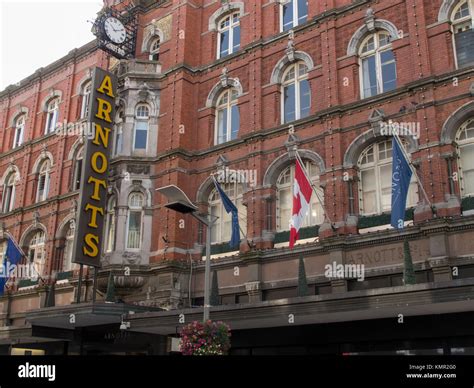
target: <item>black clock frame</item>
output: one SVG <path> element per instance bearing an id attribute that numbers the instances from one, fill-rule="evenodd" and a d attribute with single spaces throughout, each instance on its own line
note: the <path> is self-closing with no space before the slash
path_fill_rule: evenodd
<path id="1" fill-rule="evenodd" d="M 112 8 L 107 8 L 100 13 L 94 23 L 92 31 L 97 38 L 98 44 L 99 47 L 113 56 L 119 59 L 127 59 L 135 57 L 138 23 L 138 15 L 136 9 L 133 8 L 123 12 L 117 10 Z M 125 41 L 120 44 L 112 42 L 108 37 L 105 31 L 104 23 L 109 17 L 113 17 L 119 20 L 124 25 L 126 32 L 126 36 Z"/>

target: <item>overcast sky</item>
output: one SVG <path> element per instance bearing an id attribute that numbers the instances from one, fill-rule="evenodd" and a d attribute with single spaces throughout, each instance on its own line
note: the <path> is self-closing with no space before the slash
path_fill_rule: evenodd
<path id="1" fill-rule="evenodd" d="M 23 79 L 31 74 L 40 67 L 44 67 L 65 55 L 71 50 L 85 44 L 94 39 L 91 30 L 92 25 L 88 20 L 92 21 L 104 3 L 100 0 L 0 0 L 0 90 Z"/>

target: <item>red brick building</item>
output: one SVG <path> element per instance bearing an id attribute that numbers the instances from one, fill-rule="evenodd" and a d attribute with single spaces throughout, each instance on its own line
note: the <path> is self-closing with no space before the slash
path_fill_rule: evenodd
<path id="1" fill-rule="evenodd" d="M 117 293 L 125 302 L 170 308 L 162 329 L 147 330 L 149 323 L 136 318 L 141 331 L 163 335 L 173 334 L 176 316 L 201 310 L 182 310 L 202 303 L 203 281 L 202 251 L 205 233 L 191 216 L 183 216 L 163 207 L 166 200 L 154 192 L 157 187 L 176 184 L 203 210 L 219 217 L 212 234 L 213 268 L 217 273 L 222 314 L 240 329 L 258 329 L 259 324 L 237 320 L 239 305 L 249 303 L 250 309 L 274 300 L 285 300 L 290 310 L 301 302 L 286 298 L 297 297 L 299 255 L 303 255 L 314 310 L 303 308 L 304 324 L 334 322 L 338 304 L 323 306 L 332 298 L 348 302 L 349 317 L 354 296 L 369 299 L 374 292 L 398 303 L 431 303 L 431 313 L 468 311 L 467 305 L 454 311 L 437 304 L 438 287 L 447 287 L 446 295 L 458 289 L 465 301 L 474 273 L 472 234 L 474 201 L 473 123 L 474 7 L 472 0 L 355 0 L 241 2 L 206 0 L 190 2 L 166 1 L 135 1 L 139 22 L 135 58 L 118 61 L 97 48 L 94 41 L 0 93 L 0 180 L 2 230 L 14 237 L 44 276 L 56 279 L 56 306 L 71 304 L 77 280 L 70 257 L 81 164 L 81 136 L 57 136 L 54 123 L 81 123 L 90 87 L 87 83 L 94 65 L 113 70 L 121 80 L 109 188 L 110 194 L 102 269 L 99 275 L 100 291 L 105 292 L 107 275 L 112 270 Z M 385 131 L 388 123 L 402 125 L 403 138 L 420 180 L 413 178 L 408 201 L 408 225 L 401 233 L 389 227 L 391 186 L 391 140 Z M 288 250 L 291 191 L 296 148 L 324 201 L 325 212 L 314 194 L 298 247 Z M 44 285 L 20 283 L 3 304 L 2 322 L 10 325 L 4 337 L 7 342 L 28 318 L 26 310 L 43 307 Z M 237 182 L 223 181 L 226 190 L 238 207 L 243 236 L 239 250 L 229 250 L 230 218 L 224 212 L 209 175 L 220 171 L 240 171 Z M 325 277 L 325 265 L 333 263 L 365 265 L 365 280 Z M 418 284 L 402 287 L 404 240 L 409 241 Z M 371 317 L 369 308 L 364 319 L 389 318 L 404 313 L 395 309 Z M 283 327 L 271 318 L 263 326 Z M 113 6 L 123 10 L 126 2 L 109 2 Z M 328 315 L 317 319 L 318 307 Z"/>

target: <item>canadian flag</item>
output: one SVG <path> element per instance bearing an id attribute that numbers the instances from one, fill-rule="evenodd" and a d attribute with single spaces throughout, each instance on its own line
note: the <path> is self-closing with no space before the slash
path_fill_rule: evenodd
<path id="1" fill-rule="evenodd" d="M 293 186 L 293 203 L 292 218 L 290 222 L 290 240 L 289 245 L 292 249 L 294 245 L 299 238 L 299 230 L 303 224 L 304 218 L 308 211 L 312 193 L 312 188 L 310 183 L 308 180 L 298 159 L 297 158 L 295 169 L 295 178 Z"/>

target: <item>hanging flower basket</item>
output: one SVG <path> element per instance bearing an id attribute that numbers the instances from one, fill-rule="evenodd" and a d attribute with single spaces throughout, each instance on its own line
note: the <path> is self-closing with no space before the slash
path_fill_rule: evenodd
<path id="1" fill-rule="evenodd" d="M 215 322 L 209 321 L 203 322 L 195 321 L 183 327 L 180 332 L 180 336 L 181 340 L 180 349 L 183 355 L 227 355 L 231 345 L 230 340 L 231 334 L 229 326 L 221 321 Z"/>

